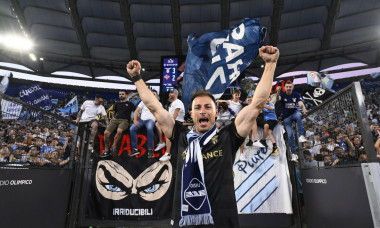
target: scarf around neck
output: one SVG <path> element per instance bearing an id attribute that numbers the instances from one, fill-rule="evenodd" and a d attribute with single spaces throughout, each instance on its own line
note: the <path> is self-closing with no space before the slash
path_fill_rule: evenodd
<path id="1" fill-rule="evenodd" d="M 202 135 L 199 134 L 192 130 L 187 134 L 188 144 L 186 157 L 182 169 L 181 198 L 181 219 L 179 223 L 180 226 L 214 224 L 214 222 L 211 213 L 211 208 L 208 197 L 204 179 L 204 172 L 202 152 L 203 145 L 206 145 L 217 132 L 215 123 L 211 129 Z"/>

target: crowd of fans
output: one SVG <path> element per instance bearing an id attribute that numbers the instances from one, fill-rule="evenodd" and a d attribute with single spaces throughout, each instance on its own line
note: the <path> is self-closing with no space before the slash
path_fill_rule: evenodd
<path id="1" fill-rule="evenodd" d="M 49 120 L 44 121 L 44 117 L 38 121 L 34 121 L 30 119 L 22 121 L 20 120 L 0 120 L 0 142 L 1 146 L 0 151 L 0 162 L 5 163 L 15 163 L 24 165 L 37 166 L 61 167 L 67 165 L 70 159 L 71 150 L 73 145 L 74 130 L 71 129 L 69 125 L 62 124 L 59 121 Z"/>
<path id="2" fill-rule="evenodd" d="M 352 98 L 352 94 L 348 92 L 326 105 L 321 107 L 318 111 L 310 115 L 306 118 L 304 123 L 307 141 L 303 145 L 303 152 L 305 159 L 306 167 L 326 166 L 349 165 L 363 162 L 367 162 L 367 155 L 363 143 L 363 135 L 359 125 L 357 114 L 357 110 L 355 110 Z M 378 158 L 380 158 L 380 130 L 379 126 L 380 114 L 380 81 L 377 80 L 373 81 L 362 81 L 363 94 L 365 97 L 365 104 L 367 111 L 367 115 L 372 138 Z"/>
<path id="3" fill-rule="evenodd" d="M 364 149 L 363 141 L 360 127 L 357 119 L 352 100 L 352 94 L 348 93 L 322 107 L 316 112 L 304 119 L 304 125 L 306 140 L 303 144 L 302 150 L 305 158 L 306 166 L 310 167 L 321 166 L 332 166 L 359 163 L 367 161 L 367 155 Z M 0 120 L 0 162 L 5 163 L 17 163 L 26 164 L 34 166 L 64 166 L 68 164 L 72 147 L 74 134 L 73 125 L 67 124 L 62 124 L 56 120 L 19 118 L 18 120 Z M 380 131 L 379 127 L 380 113 L 380 80 L 374 81 L 362 82 L 363 93 L 365 96 L 365 103 L 373 141 L 379 158 L 380 158 Z M 62 100 L 58 102 L 57 107 L 62 107 L 76 94 L 72 93 L 67 93 Z M 85 93 L 78 96 L 78 103 L 80 104 L 89 99 L 89 95 Z M 103 104 L 107 110 L 116 100 L 105 100 Z M 221 106 L 222 110 L 228 111 L 228 107 Z M 75 154 L 79 153 L 78 148 L 75 148 Z M 235 118 L 232 113 L 230 119 Z"/>

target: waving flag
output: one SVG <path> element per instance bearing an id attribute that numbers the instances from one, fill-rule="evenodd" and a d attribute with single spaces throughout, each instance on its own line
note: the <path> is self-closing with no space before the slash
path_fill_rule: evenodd
<path id="1" fill-rule="evenodd" d="M 78 105 L 77 96 L 76 96 L 70 100 L 65 106 L 63 109 L 57 109 L 60 111 L 66 113 L 77 113 L 78 111 Z"/>
<path id="2" fill-rule="evenodd" d="M 0 83 L 0 93 L 5 93 L 8 88 L 9 84 L 9 77 L 11 74 L 7 75 L 4 75 Z"/>
<path id="3" fill-rule="evenodd" d="M 27 103 L 41 108 L 45 110 L 51 110 L 53 107 L 49 96 L 44 89 L 41 88 L 38 83 L 34 83 L 36 84 L 29 85 L 19 86 L 19 91 L 20 89 L 19 95 L 22 101 L 26 102 Z"/>
<path id="4" fill-rule="evenodd" d="M 240 23 L 233 26 L 227 30 L 205 34 L 196 39 L 193 34 L 189 35 L 188 40 L 188 52 L 186 60 L 182 101 L 183 101 L 186 108 L 189 103 L 194 90 L 201 89 L 205 89 L 211 92 L 217 100 L 219 99 L 228 86 L 234 81 L 247 66 L 249 66 L 258 53 L 258 49 L 262 46 L 267 28 L 260 26 L 259 19 L 253 19 L 245 18 Z"/>
<path id="5" fill-rule="evenodd" d="M 335 92 L 330 88 L 332 88 L 334 81 L 331 77 L 331 76 L 327 74 L 323 74 L 322 72 L 321 77 L 321 88 L 326 89 L 332 92 Z"/>
<path id="6" fill-rule="evenodd" d="M 321 77 L 319 73 L 317 72 L 308 72 L 307 75 L 307 84 L 311 85 L 312 86 L 320 86 L 321 81 L 320 77 Z"/>
<path id="7" fill-rule="evenodd" d="M 303 89 L 302 96 L 304 103 L 306 103 L 310 105 L 310 107 L 317 106 L 322 103 L 334 94 L 334 93 L 329 91 L 329 90 L 316 87 L 315 87 L 308 85 L 307 87 Z"/>

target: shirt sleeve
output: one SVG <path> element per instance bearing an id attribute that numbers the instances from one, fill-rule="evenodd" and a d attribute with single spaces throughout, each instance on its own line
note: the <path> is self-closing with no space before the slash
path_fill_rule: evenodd
<path id="1" fill-rule="evenodd" d="M 101 114 L 104 116 L 108 115 L 107 114 L 105 110 L 104 106 L 101 106 Z"/>
<path id="2" fill-rule="evenodd" d="M 297 104 L 299 101 L 303 101 L 303 100 L 300 94 L 298 93 L 296 93 L 297 97 Z"/>
<path id="3" fill-rule="evenodd" d="M 141 101 L 138 106 L 140 109 L 143 109 L 144 105 L 145 104 Z"/>
<path id="4" fill-rule="evenodd" d="M 134 111 L 136 110 L 136 106 L 131 102 L 129 102 L 131 106 L 131 110 Z M 140 101 L 140 103 L 141 103 L 141 102 Z"/>
<path id="5" fill-rule="evenodd" d="M 84 111 L 86 106 L 87 101 L 85 101 L 81 106 L 81 108 L 80 109 Z"/>
<path id="6" fill-rule="evenodd" d="M 235 153 L 239 148 L 242 144 L 244 142 L 245 138 L 239 135 L 236 128 L 235 122 L 234 121 L 226 127 L 223 129 L 227 129 L 225 130 L 229 131 L 231 142 L 232 149 L 232 153 Z"/>

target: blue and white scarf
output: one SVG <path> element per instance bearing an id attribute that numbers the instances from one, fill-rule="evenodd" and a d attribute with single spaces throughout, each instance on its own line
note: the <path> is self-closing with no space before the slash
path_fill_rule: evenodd
<path id="1" fill-rule="evenodd" d="M 179 223 L 180 226 L 197 225 L 203 225 L 214 224 L 214 222 L 211 213 L 211 208 L 208 197 L 204 179 L 204 172 L 202 152 L 201 151 L 204 145 L 206 145 L 216 133 L 216 127 L 215 123 L 210 130 L 202 135 L 198 134 L 193 130 L 188 133 L 187 137 L 189 144 L 187 148 L 187 152 L 182 171 L 181 201 L 181 219 Z"/>

